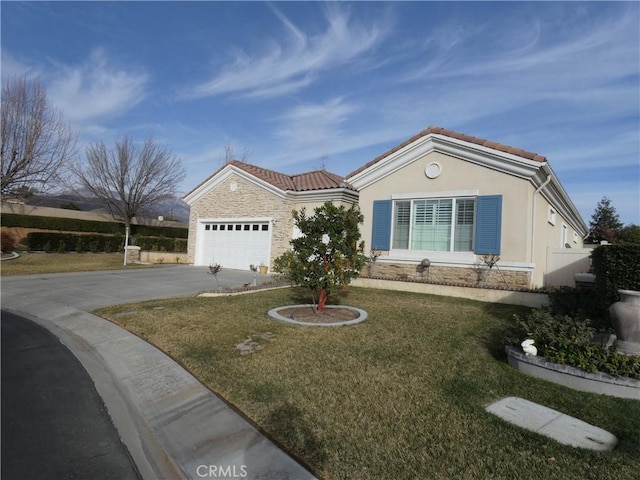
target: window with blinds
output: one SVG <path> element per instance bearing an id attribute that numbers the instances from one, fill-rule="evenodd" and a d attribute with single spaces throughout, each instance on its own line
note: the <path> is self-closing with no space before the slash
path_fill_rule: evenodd
<path id="1" fill-rule="evenodd" d="M 392 248 L 426 251 L 473 251 L 473 244 L 475 213 L 475 199 L 448 199 L 403 200 L 394 202 L 393 217 L 393 237 Z"/>

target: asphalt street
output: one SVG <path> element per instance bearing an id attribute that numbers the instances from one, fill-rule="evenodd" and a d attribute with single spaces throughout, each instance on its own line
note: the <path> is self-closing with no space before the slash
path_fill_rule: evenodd
<path id="1" fill-rule="evenodd" d="M 145 480 L 195 479 L 223 472 L 247 473 L 246 477 L 268 480 L 293 480 L 312 479 L 313 475 L 163 352 L 114 324 L 89 313 L 99 307 L 160 298 L 195 295 L 200 292 L 252 284 L 255 275 L 249 271 L 223 270 L 215 279 L 205 267 L 178 265 L 142 269 L 3 277 L 0 291 L 2 303 L 2 473 L 2 479 L 116 479 L 141 478 Z M 272 280 L 268 275 L 256 275 L 259 284 Z"/>
<path id="2" fill-rule="evenodd" d="M 75 356 L 48 330 L 22 317 L 3 311 L 1 325 L 2 368 L 1 373 L 1 471 L 3 479 L 27 480 L 32 479 L 138 479 L 139 475 L 119 437 L 92 380 Z"/>

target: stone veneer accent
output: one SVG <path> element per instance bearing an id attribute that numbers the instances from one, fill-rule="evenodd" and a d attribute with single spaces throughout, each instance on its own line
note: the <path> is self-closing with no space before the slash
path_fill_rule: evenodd
<path id="1" fill-rule="evenodd" d="M 437 282 L 472 286 L 505 287 L 505 281 L 509 288 L 531 288 L 531 276 L 530 272 L 510 270 L 482 269 L 459 267 L 440 266 L 434 265 L 424 270 L 417 264 L 397 264 L 377 262 L 373 272 L 370 265 L 366 267 L 362 273 L 373 276 L 403 279 L 426 280 Z"/>
<path id="2" fill-rule="evenodd" d="M 289 249 L 289 243 L 293 229 L 293 219 L 291 213 L 296 205 L 291 201 L 280 197 L 249 181 L 244 178 L 234 174 L 205 195 L 192 205 L 190 210 L 187 263 L 194 263 L 197 219 L 203 218 L 271 217 L 277 221 L 272 227 L 271 257 L 268 264 L 271 269 L 272 260 Z M 231 191 L 230 184 L 235 181 L 238 187 L 235 191 Z"/>

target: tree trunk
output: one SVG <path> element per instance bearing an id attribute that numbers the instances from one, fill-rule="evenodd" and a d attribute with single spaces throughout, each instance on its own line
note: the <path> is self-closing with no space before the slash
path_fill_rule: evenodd
<path id="1" fill-rule="evenodd" d="M 129 243 L 129 236 L 130 228 L 129 223 L 125 223 L 125 236 L 124 257 L 124 266 L 128 265 L 127 264 L 127 256 L 128 252 L 127 247 Z"/>
<path id="2" fill-rule="evenodd" d="M 318 313 L 322 313 L 323 310 L 326 302 L 328 298 L 328 291 L 326 287 L 323 287 L 320 291 L 319 295 L 317 311 Z"/>

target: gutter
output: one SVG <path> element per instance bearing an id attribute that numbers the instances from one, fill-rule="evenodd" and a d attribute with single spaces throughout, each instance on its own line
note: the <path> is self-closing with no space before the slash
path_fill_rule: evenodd
<path id="1" fill-rule="evenodd" d="M 532 239 L 530 257 L 530 263 L 535 264 L 534 259 L 536 239 L 536 202 L 537 196 L 546 185 L 551 181 L 552 175 L 548 173 L 545 181 L 535 190 L 533 198 L 532 213 Z"/>

